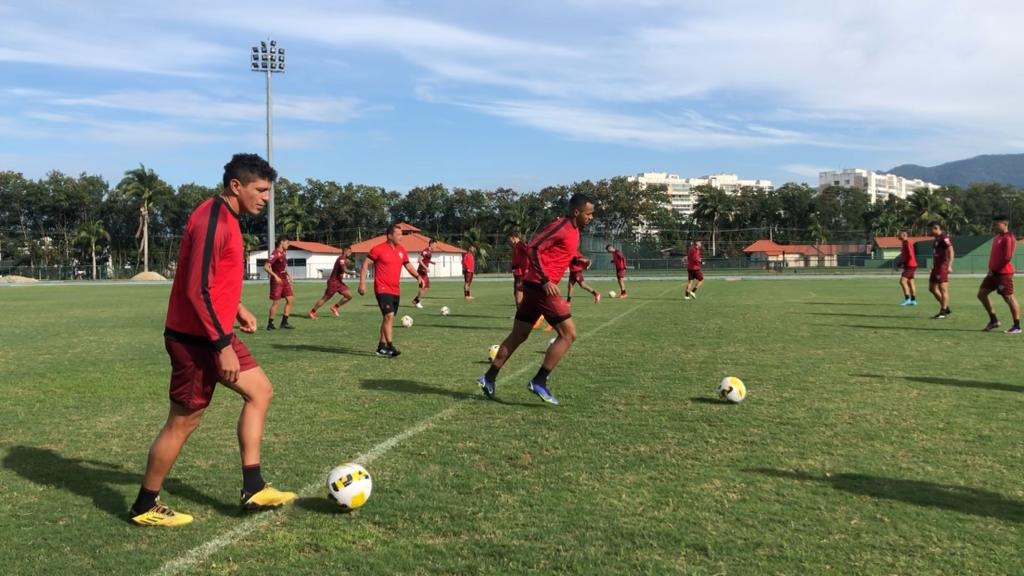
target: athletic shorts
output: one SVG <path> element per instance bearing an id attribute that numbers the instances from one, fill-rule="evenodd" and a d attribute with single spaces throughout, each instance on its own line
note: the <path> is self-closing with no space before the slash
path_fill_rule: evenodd
<path id="1" fill-rule="evenodd" d="M 948 267 L 944 267 L 940 268 L 933 268 L 930 273 L 929 282 L 935 284 L 948 283 L 949 279 L 949 274 Z"/>
<path id="2" fill-rule="evenodd" d="M 393 294 L 377 294 L 376 297 L 379 307 L 383 315 L 385 316 L 392 313 L 397 314 L 400 302 L 400 296 Z"/>
<path id="3" fill-rule="evenodd" d="M 616 269 L 615 274 L 616 272 L 616 278 L 619 279 L 623 279 L 626 277 L 626 273 L 625 269 Z"/>
<path id="4" fill-rule="evenodd" d="M 427 269 L 419 268 L 417 270 L 417 274 L 421 280 L 421 286 L 424 288 L 430 288 L 431 284 L 430 285 L 430 280 Z"/>
<path id="5" fill-rule="evenodd" d="M 278 282 L 272 279 L 270 285 L 269 299 L 273 301 L 279 300 L 283 297 L 285 298 L 293 296 L 293 291 L 291 281 Z"/>
<path id="6" fill-rule="evenodd" d="M 521 276 L 514 276 L 514 282 L 513 284 L 514 288 L 514 292 L 522 292 L 524 288 L 523 287 L 523 280 Z"/>
<path id="7" fill-rule="evenodd" d="M 201 410 L 209 405 L 220 377 L 217 363 L 218 351 L 209 346 L 182 342 L 171 338 L 165 338 L 165 347 L 170 357 L 172 369 L 169 390 L 169 397 L 171 401 L 190 410 Z M 232 334 L 231 345 L 239 360 L 240 372 L 244 372 L 259 366 L 244 343 Z"/>
<path id="8" fill-rule="evenodd" d="M 468 284 L 470 284 L 473 282 L 474 274 L 473 272 L 464 272 L 463 274 L 465 282 Z"/>
<path id="9" fill-rule="evenodd" d="M 349 287 L 343 282 L 335 280 L 327 282 L 327 287 L 324 293 L 324 298 L 330 298 L 337 294 L 341 294 L 347 297 L 351 297 L 351 292 Z"/>
<path id="10" fill-rule="evenodd" d="M 989 273 L 983 280 L 980 287 L 984 291 L 995 291 L 1004 296 L 1009 296 L 1014 294 L 1013 274 L 999 274 Z"/>
<path id="11" fill-rule="evenodd" d="M 911 279 L 915 279 L 916 267 L 904 267 L 901 276 L 902 278 Z"/>
<path id="12" fill-rule="evenodd" d="M 584 282 L 584 277 L 582 272 L 569 272 L 569 285 L 575 284 L 580 285 Z"/>
<path id="13" fill-rule="evenodd" d="M 688 280 L 692 280 L 703 281 L 704 277 L 702 270 L 698 269 L 696 270 L 688 270 Z"/>
<path id="14" fill-rule="evenodd" d="M 555 326 L 572 317 L 568 302 L 560 296 L 552 296 L 547 294 L 539 284 L 524 281 L 524 296 L 517 309 L 515 319 L 533 325 L 542 315 L 550 326 Z"/>

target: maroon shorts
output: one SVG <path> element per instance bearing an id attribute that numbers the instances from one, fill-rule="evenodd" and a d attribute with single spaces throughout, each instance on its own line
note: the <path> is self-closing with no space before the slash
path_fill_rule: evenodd
<path id="1" fill-rule="evenodd" d="M 916 267 L 904 267 L 901 276 L 902 278 L 911 279 L 915 279 Z"/>
<path id="2" fill-rule="evenodd" d="M 523 280 L 521 276 L 514 276 L 514 292 L 522 292 L 524 289 L 523 284 Z"/>
<path id="3" fill-rule="evenodd" d="M 347 297 L 351 297 L 351 292 L 349 287 L 343 282 L 335 280 L 329 280 L 323 298 L 327 299 L 332 297 L 336 294 L 341 294 Z"/>
<path id="4" fill-rule="evenodd" d="M 293 291 L 291 281 L 279 282 L 271 279 L 269 298 L 273 301 L 279 300 L 283 297 L 285 298 L 293 296 Z"/>
<path id="5" fill-rule="evenodd" d="M 582 285 L 584 279 L 583 272 L 570 272 L 569 277 L 569 284 L 571 285 L 575 284 Z"/>
<path id="6" fill-rule="evenodd" d="M 995 291 L 1004 296 L 1009 296 L 1014 294 L 1013 274 L 997 274 L 989 273 L 983 280 L 980 286 L 981 290 L 990 292 Z"/>
<path id="7" fill-rule="evenodd" d="M 165 347 L 170 357 L 172 369 L 169 390 L 169 396 L 171 401 L 190 410 L 197 410 L 205 408 L 209 405 L 220 377 L 217 362 L 218 351 L 208 346 L 183 342 L 165 337 Z M 238 357 L 241 373 L 259 366 L 245 344 L 233 335 L 230 344 Z"/>
<path id="8" fill-rule="evenodd" d="M 417 274 L 421 280 L 421 286 L 424 288 L 430 288 L 431 284 L 430 285 L 430 280 L 428 270 L 421 268 L 417 268 Z"/>
<path id="9" fill-rule="evenodd" d="M 465 282 L 465 283 L 470 284 L 473 282 L 474 274 L 473 272 L 464 272 L 463 274 Z"/>
<path id="10" fill-rule="evenodd" d="M 701 269 L 694 270 L 688 269 L 688 280 L 693 280 L 702 281 L 704 280 L 704 276 Z"/>
<path id="11" fill-rule="evenodd" d="M 935 284 L 948 283 L 949 279 L 949 274 L 948 267 L 944 266 L 940 268 L 933 268 L 930 273 L 929 282 Z"/>
<path id="12" fill-rule="evenodd" d="M 624 279 L 626 275 L 626 273 L 625 269 L 616 269 L 616 278 L 619 279 Z"/>
<path id="13" fill-rule="evenodd" d="M 552 296 L 547 294 L 539 284 L 524 282 L 524 297 L 517 307 L 516 320 L 529 323 L 533 325 L 542 315 L 550 326 L 555 326 L 572 317 L 568 303 L 560 296 Z"/>

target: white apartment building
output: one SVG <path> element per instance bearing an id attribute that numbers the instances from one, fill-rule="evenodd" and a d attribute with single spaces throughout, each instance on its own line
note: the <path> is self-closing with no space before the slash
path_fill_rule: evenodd
<path id="1" fill-rule="evenodd" d="M 678 211 L 687 216 L 691 215 L 698 197 L 692 190 L 698 186 L 709 185 L 733 194 L 739 193 L 745 187 L 754 188 L 772 192 L 774 188 L 770 180 L 740 180 L 736 174 L 717 174 L 705 176 L 698 178 L 682 178 L 678 175 L 674 174 L 655 172 L 645 172 L 629 178 L 644 186 L 661 184 L 667 186 L 668 196 L 668 206 L 671 210 Z"/>
<path id="2" fill-rule="evenodd" d="M 857 168 L 855 169 L 844 169 L 837 171 L 828 171 L 819 173 L 819 190 L 829 186 L 837 186 L 858 188 L 869 194 L 870 202 L 885 201 L 887 197 L 894 196 L 905 199 L 919 188 L 927 188 L 934 190 L 941 186 L 916 179 L 909 179 L 894 175 Z"/>

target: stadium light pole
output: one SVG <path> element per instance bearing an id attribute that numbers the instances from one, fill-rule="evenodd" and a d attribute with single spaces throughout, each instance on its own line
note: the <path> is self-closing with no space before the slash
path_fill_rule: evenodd
<path id="1" fill-rule="evenodd" d="M 266 143 L 267 149 L 266 156 L 267 162 L 273 165 L 272 156 L 272 74 L 285 72 L 285 49 L 277 47 L 276 40 L 268 39 L 260 42 L 260 45 L 251 47 L 251 71 L 265 73 L 266 79 Z M 268 254 L 273 250 L 275 242 L 275 191 L 272 183 L 269 195 L 267 216 L 268 220 Z"/>

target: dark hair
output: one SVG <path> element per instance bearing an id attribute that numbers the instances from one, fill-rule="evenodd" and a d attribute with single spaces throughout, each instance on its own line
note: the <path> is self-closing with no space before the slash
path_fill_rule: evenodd
<path id="1" fill-rule="evenodd" d="M 396 230 L 400 230 L 399 226 L 396 224 L 390 224 L 386 229 L 385 235 L 389 235 L 393 234 Z"/>
<path id="2" fill-rule="evenodd" d="M 607 244 L 605 248 L 606 250 L 610 248 L 614 249 L 614 246 L 611 244 Z"/>
<path id="3" fill-rule="evenodd" d="M 904 233 L 909 235 L 910 233 L 908 229 L 900 229 L 897 234 L 904 234 Z"/>
<path id="4" fill-rule="evenodd" d="M 589 195 L 581 193 L 575 193 L 569 200 L 568 206 L 570 211 L 572 210 L 584 208 L 588 203 L 593 205 L 594 201 Z"/>
<path id="5" fill-rule="evenodd" d="M 1005 215 L 1001 214 L 998 214 L 993 217 L 993 222 L 1009 222 L 1009 217 Z"/>
<path id="6" fill-rule="evenodd" d="M 521 236 L 520 231 L 518 227 L 513 227 L 508 230 L 507 235 L 509 237 L 519 237 Z"/>
<path id="7" fill-rule="evenodd" d="M 286 235 L 282 235 L 282 236 L 277 237 L 275 241 L 275 247 L 279 247 L 282 243 L 289 240 Z"/>
<path id="8" fill-rule="evenodd" d="M 224 189 L 227 190 L 233 180 L 237 180 L 244 185 L 258 178 L 262 178 L 272 182 L 277 180 L 277 171 L 265 160 L 258 154 L 235 154 L 228 163 L 224 165 Z"/>
<path id="9" fill-rule="evenodd" d="M 941 229 L 943 228 L 940 222 L 936 221 L 931 221 L 927 224 L 929 228 L 938 227 Z"/>

